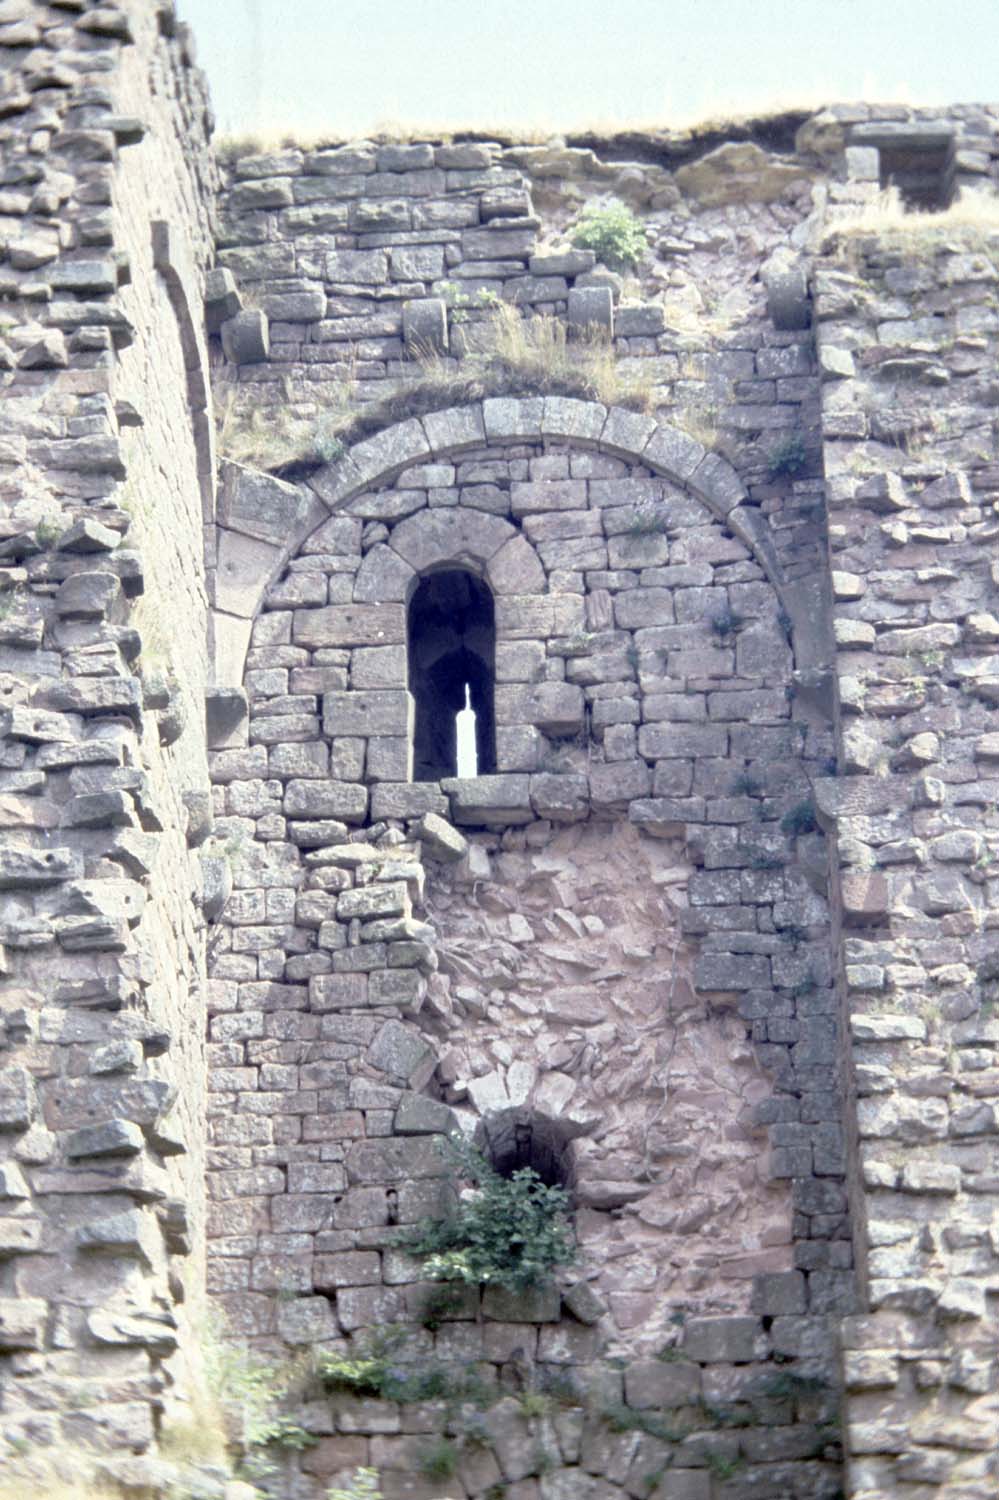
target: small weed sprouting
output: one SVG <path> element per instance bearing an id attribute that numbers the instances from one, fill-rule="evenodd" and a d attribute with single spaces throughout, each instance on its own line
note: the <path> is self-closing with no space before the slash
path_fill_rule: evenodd
<path id="1" fill-rule="evenodd" d="M 332 431 L 324 421 L 317 426 L 314 441 L 315 456 L 324 463 L 331 464 L 339 461 L 345 454 L 346 448 L 341 438 Z"/>
<path id="2" fill-rule="evenodd" d="M 990 1019 L 999 1012 L 999 952 L 994 952 L 985 956 L 977 965 L 977 977 L 980 988 L 980 1014 L 983 1019 Z"/>
<path id="3" fill-rule="evenodd" d="M 48 549 L 57 540 L 63 529 L 61 522 L 53 518 L 45 518 L 37 525 L 34 533 L 36 541 L 41 548 Z"/>
<path id="4" fill-rule="evenodd" d="M 764 791 L 764 783 L 748 769 L 744 769 L 736 773 L 730 785 L 730 793 L 734 796 L 758 797 Z"/>
<path id="5" fill-rule="evenodd" d="M 667 517 L 664 511 L 653 503 L 647 502 L 635 507 L 633 519 L 625 529 L 625 534 L 631 537 L 639 537 L 665 535 L 667 528 Z"/>
<path id="6" fill-rule="evenodd" d="M 519 1397 L 519 1403 L 522 1414 L 528 1418 L 539 1418 L 547 1416 L 550 1411 L 552 1403 L 551 1397 L 544 1392 L 526 1391 Z"/>
<path id="7" fill-rule="evenodd" d="M 781 941 L 786 942 L 795 950 L 808 940 L 809 936 L 808 928 L 798 924 L 790 923 L 778 929 L 778 935 Z"/>
<path id="8" fill-rule="evenodd" d="M 791 838 L 812 833 L 818 831 L 818 824 L 816 818 L 814 805 L 810 798 L 797 803 L 785 813 L 781 820 L 780 826 L 782 831 Z"/>
<path id="9" fill-rule="evenodd" d="M 457 1470 L 460 1454 L 454 1442 L 442 1436 L 424 1450 L 419 1459 L 419 1467 L 422 1474 L 429 1479 L 444 1481 L 452 1478 Z"/>
<path id="10" fill-rule="evenodd" d="M 622 1433 L 630 1431 L 643 1432 L 668 1443 L 680 1443 L 689 1435 L 692 1428 L 673 1426 L 661 1416 L 651 1411 L 634 1409 L 622 1403 L 606 1406 L 601 1413 L 603 1419 L 614 1433 Z"/>
<path id="11" fill-rule="evenodd" d="M 621 271 L 633 269 L 646 252 L 647 244 L 644 228 L 641 222 L 623 203 L 613 201 L 602 207 L 596 207 L 586 211 L 576 226 L 572 236 L 573 244 L 580 248 L 593 250 L 600 261 L 610 269 Z"/>
<path id="12" fill-rule="evenodd" d="M 724 1481 L 733 1477 L 738 1473 L 743 1461 L 738 1457 L 732 1457 L 722 1453 L 709 1451 L 705 1456 L 706 1467 L 715 1478 Z"/>
<path id="13" fill-rule="evenodd" d="M 632 671 L 637 672 L 640 666 L 641 655 L 639 647 L 632 641 L 626 648 L 625 655 L 627 661 Z"/>
<path id="14" fill-rule="evenodd" d="M 745 621 L 727 602 L 710 617 L 710 628 L 720 643 L 730 642 L 743 626 Z"/>
<path id="15" fill-rule="evenodd" d="M 768 473 L 771 480 L 784 476 L 794 476 L 804 467 L 807 455 L 804 441 L 799 434 L 789 434 L 770 452 L 768 460 Z"/>
<path id="16" fill-rule="evenodd" d="M 785 860 L 775 852 L 763 850 L 753 851 L 749 859 L 749 868 L 758 871 L 775 870 L 783 868 L 785 864 Z"/>
<path id="17" fill-rule="evenodd" d="M 378 1482 L 378 1472 L 372 1468 L 358 1468 L 346 1487 L 334 1487 L 327 1490 L 325 1500 L 382 1500 Z"/>

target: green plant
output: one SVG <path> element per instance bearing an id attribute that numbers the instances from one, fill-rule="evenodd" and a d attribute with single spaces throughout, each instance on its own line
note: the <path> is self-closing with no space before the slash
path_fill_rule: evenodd
<path id="1" fill-rule="evenodd" d="M 804 467 L 806 460 L 806 450 L 803 438 L 798 434 L 789 434 L 771 450 L 768 461 L 768 471 L 771 481 L 783 475 L 791 476 L 797 473 Z"/>
<path id="2" fill-rule="evenodd" d="M 50 517 L 42 520 L 35 528 L 35 539 L 40 547 L 47 548 L 58 538 L 63 529 L 60 519 Z"/>
<path id="3" fill-rule="evenodd" d="M 759 871 L 780 869 L 784 867 L 785 860 L 777 853 L 763 850 L 759 850 L 750 855 L 748 868 Z"/>
<path id="4" fill-rule="evenodd" d="M 781 820 L 780 826 L 782 831 L 789 836 L 795 836 L 809 834 L 817 831 L 818 826 L 813 801 L 809 798 L 798 802 L 785 813 Z"/>
<path id="5" fill-rule="evenodd" d="M 263 1477 L 273 1469 L 264 1450 L 271 1446 L 299 1450 L 312 1446 L 317 1439 L 278 1408 L 295 1382 L 296 1370 L 290 1363 L 279 1363 L 262 1356 L 245 1345 L 224 1338 L 222 1329 L 211 1326 L 203 1345 L 208 1398 L 201 1409 L 194 1409 L 186 1423 L 175 1423 L 163 1447 L 177 1457 L 211 1456 L 228 1447 L 241 1458 L 243 1470 L 251 1476 Z"/>
<path id="6" fill-rule="evenodd" d="M 516 1292 L 545 1283 L 559 1266 L 570 1264 L 574 1256 L 568 1219 L 569 1199 L 563 1188 L 546 1186 L 530 1166 L 517 1170 L 508 1178 L 501 1176 L 471 1145 L 453 1136 L 448 1143 L 455 1175 L 473 1184 L 474 1191 L 465 1194 L 454 1210 L 441 1219 L 426 1219 L 404 1234 L 400 1241 L 410 1253 L 424 1260 L 425 1271 L 432 1279 L 499 1286 Z"/>
<path id="7" fill-rule="evenodd" d="M 357 1468 L 347 1487 L 334 1487 L 327 1490 L 325 1500 L 383 1500 L 378 1485 L 378 1473 L 374 1468 Z"/>
<path id="8" fill-rule="evenodd" d="M 749 770 L 744 768 L 735 774 L 730 785 L 731 795 L 755 797 L 760 795 L 764 789 L 764 783 Z"/>
<path id="9" fill-rule="evenodd" d="M 421 1473 L 427 1478 L 439 1480 L 447 1480 L 453 1477 L 457 1469 L 460 1455 L 457 1446 L 447 1438 L 442 1436 L 420 1454 L 419 1465 Z"/>
<path id="10" fill-rule="evenodd" d="M 710 628 L 720 642 L 727 642 L 740 630 L 745 622 L 741 616 L 733 610 L 728 601 L 720 607 L 710 619 Z"/>
<path id="11" fill-rule="evenodd" d="M 654 535 L 664 535 L 667 530 L 667 516 L 654 502 L 645 502 L 636 506 L 632 520 L 625 529 L 625 534 L 635 537 Z"/>
<path id="12" fill-rule="evenodd" d="M 429 1331 L 436 1332 L 442 1323 L 459 1311 L 461 1307 L 461 1295 L 453 1284 L 440 1284 L 428 1289 L 420 1314 L 421 1325 Z"/>
<path id="13" fill-rule="evenodd" d="M 734 1457 L 718 1452 L 708 1451 L 705 1456 L 706 1466 L 713 1476 L 723 1481 L 733 1477 L 739 1471 L 742 1462 L 739 1457 Z"/>
<path id="14" fill-rule="evenodd" d="M 628 270 L 636 266 L 648 247 L 642 223 L 624 204 L 614 200 L 604 206 L 586 210 L 576 226 L 571 240 L 577 247 L 593 250 L 600 261 L 613 270 Z"/>
<path id="15" fill-rule="evenodd" d="M 521 1394 L 519 1401 L 522 1414 L 528 1418 L 538 1418 L 546 1416 L 549 1412 L 551 1407 L 551 1399 L 549 1395 L 542 1392 L 526 1391 Z"/>
<path id="16" fill-rule="evenodd" d="M 324 463 L 333 463 L 338 461 L 344 456 L 346 449 L 342 440 L 331 428 L 325 418 L 317 426 L 315 434 L 314 443 L 316 457 Z"/>
<path id="17" fill-rule="evenodd" d="M 360 1396 L 374 1396 L 402 1403 L 413 1403 L 436 1400 L 482 1403 L 488 1391 L 474 1371 L 445 1366 L 435 1362 L 417 1364 L 404 1359 L 402 1353 L 406 1338 L 405 1330 L 389 1327 L 369 1335 L 357 1352 L 346 1354 L 319 1350 L 314 1361 L 315 1372 L 326 1389 L 332 1392 L 341 1391 Z"/>
<path id="18" fill-rule="evenodd" d="M 644 1432 L 667 1443 L 680 1443 L 690 1434 L 690 1427 L 673 1426 L 662 1417 L 650 1411 L 634 1409 L 624 1404 L 616 1404 L 605 1407 L 600 1414 L 612 1431 L 619 1433 L 630 1431 Z"/>

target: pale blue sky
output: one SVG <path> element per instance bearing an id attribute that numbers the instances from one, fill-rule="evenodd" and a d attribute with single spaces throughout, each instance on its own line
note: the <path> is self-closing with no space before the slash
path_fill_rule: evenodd
<path id="1" fill-rule="evenodd" d="M 827 100 L 907 98 L 919 103 L 981 102 L 999 97 L 999 18 L 996 0 L 344 0 L 179 0 L 181 15 L 195 27 L 199 59 L 210 76 L 220 129 L 230 133 L 363 133 L 381 124 L 579 128 L 586 125 L 682 124 L 728 110 L 746 111 Z"/>

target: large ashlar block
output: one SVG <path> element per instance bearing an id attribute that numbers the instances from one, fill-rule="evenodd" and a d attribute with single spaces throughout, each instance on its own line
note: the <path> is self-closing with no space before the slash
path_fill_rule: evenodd
<path id="1" fill-rule="evenodd" d="M 405 689 L 369 689 L 360 691 L 327 693 L 324 697 L 324 729 L 327 734 L 340 736 L 397 736 L 412 737 L 413 698 Z"/>
<path id="2" fill-rule="evenodd" d="M 499 827 L 531 822 L 535 816 L 530 799 L 530 777 L 523 774 L 501 774 L 470 778 L 449 778 L 441 781 L 441 788 L 451 799 L 452 821 L 460 825 Z"/>
<path id="3" fill-rule="evenodd" d="M 349 646 L 383 646 L 406 643 L 406 620 L 404 607 L 398 603 L 384 604 L 364 604 L 334 605 L 323 608 L 295 610 L 292 633 L 294 644 L 312 648 Z"/>

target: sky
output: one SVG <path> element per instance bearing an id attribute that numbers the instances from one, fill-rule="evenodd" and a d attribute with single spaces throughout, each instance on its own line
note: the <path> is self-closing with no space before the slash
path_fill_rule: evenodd
<path id="1" fill-rule="evenodd" d="M 588 127 L 683 126 L 711 117 L 857 99 L 925 103 L 980 102 L 999 98 L 999 29 L 996 0 L 179 0 L 180 15 L 194 26 L 199 61 L 209 75 L 219 129 L 224 135 L 362 135 L 382 127 L 499 127 L 556 133 Z"/>

